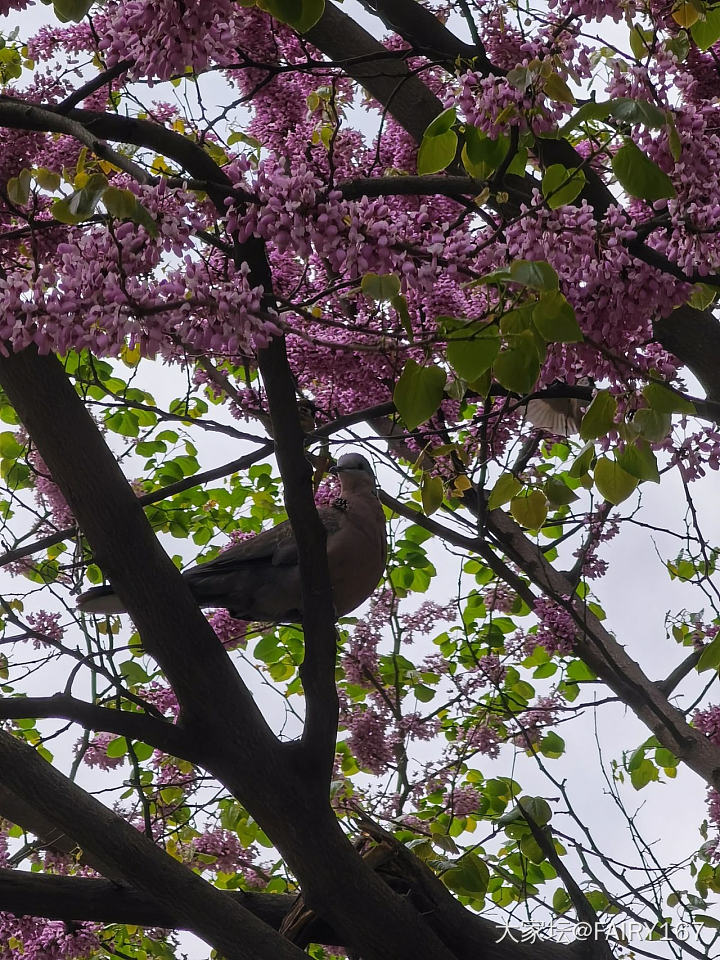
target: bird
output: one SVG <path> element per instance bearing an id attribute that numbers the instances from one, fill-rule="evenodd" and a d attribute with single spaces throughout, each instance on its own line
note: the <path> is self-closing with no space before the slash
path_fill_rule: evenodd
<path id="1" fill-rule="evenodd" d="M 570 397 L 556 397 L 548 399 L 532 399 L 525 406 L 525 418 L 536 428 L 557 436 L 569 437 L 580 432 L 580 426 L 583 415 L 590 400 Z M 576 382 L 577 387 L 591 387 L 591 381 L 586 377 L 579 377 Z"/>
<path id="2" fill-rule="evenodd" d="M 302 623 L 302 598 L 297 543 L 289 521 L 285 521 L 231 547 L 212 560 L 184 571 L 182 575 L 199 605 L 205 607 L 226 608 L 232 617 L 249 622 Z M 328 505 L 319 507 L 318 513 L 327 533 L 327 556 L 336 617 L 345 616 L 365 601 L 376 588 L 384 572 L 387 555 L 385 516 L 378 495 L 375 475 L 367 459 L 358 453 L 347 453 L 329 470 L 340 478 L 340 494 Z M 78 597 L 77 604 L 81 612 L 92 614 L 115 614 L 127 611 L 109 584 L 89 589 Z"/>

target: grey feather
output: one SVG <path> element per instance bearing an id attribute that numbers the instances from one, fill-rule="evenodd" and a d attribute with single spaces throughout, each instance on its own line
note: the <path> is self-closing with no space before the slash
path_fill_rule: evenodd
<path id="1" fill-rule="evenodd" d="M 200 606 L 225 607 L 238 619 L 268 622 L 296 622 L 302 620 L 302 605 L 297 546 L 290 522 L 286 521 L 232 547 L 213 560 L 184 571 L 183 576 Z M 336 614 L 343 617 L 364 601 L 377 586 L 385 566 L 387 546 L 384 514 L 377 496 L 374 473 L 367 460 L 359 454 L 347 454 L 340 458 L 336 470 L 340 478 L 342 495 L 334 505 L 321 507 L 318 512 L 327 534 L 327 553 Z M 77 599 L 79 608 L 86 613 L 120 613 L 125 609 L 110 586 L 91 588 Z"/>

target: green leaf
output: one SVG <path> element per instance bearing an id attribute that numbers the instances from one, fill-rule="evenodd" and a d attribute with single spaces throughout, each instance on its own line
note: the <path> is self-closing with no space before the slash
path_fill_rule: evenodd
<path id="1" fill-rule="evenodd" d="M 108 185 L 106 177 L 100 173 L 93 173 L 88 178 L 84 186 L 78 190 L 76 190 L 69 200 L 69 210 L 74 215 L 86 218 L 92 214 Z"/>
<path id="2" fill-rule="evenodd" d="M 631 783 L 636 790 L 640 790 L 650 782 L 658 780 L 659 775 L 657 767 L 649 760 L 646 758 L 636 765 L 630 772 Z"/>
<path id="3" fill-rule="evenodd" d="M 559 281 L 558 276 L 554 269 L 545 261 L 515 260 L 510 267 L 510 278 L 512 282 L 519 283 L 535 289 L 550 291 L 559 289 Z"/>
<path id="4" fill-rule="evenodd" d="M 454 160 L 457 150 L 458 137 L 453 130 L 449 130 L 444 133 L 434 136 L 425 135 L 418 150 L 417 163 L 418 174 L 422 176 L 437 173 L 445 169 Z"/>
<path id="5" fill-rule="evenodd" d="M 636 411 L 633 420 L 633 425 L 640 430 L 641 435 L 651 443 L 659 443 L 667 437 L 672 427 L 672 420 L 670 414 L 647 408 Z"/>
<path id="6" fill-rule="evenodd" d="M 460 377 L 469 383 L 473 382 L 484 372 L 490 368 L 498 355 L 500 348 L 500 340 L 498 328 L 493 324 L 472 335 L 470 339 L 458 340 L 449 340 L 447 347 L 447 360 L 450 365 Z"/>
<path id="7" fill-rule="evenodd" d="M 528 149 L 525 147 L 520 147 L 507 168 L 507 173 L 516 175 L 517 176 L 524 176 L 528 157 Z"/>
<path id="8" fill-rule="evenodd" d="M 15 434 L 9 431 L 0 433 L 0 456 L 4 459 L 15 459 L 21 453 L 23 449 L 22 445 L 18 442 Z"/>
<path id="9" fill-rule="evenodd" d="M 690 28 L 690 33 L 697 46 L 704 51 L 708 49 L 716 43 L 720 38 L 720 8 L 706 9 L 704 19 L 697 20 Z"/>
<path id="10" fill-rule="evenodd" d="M 489 869 L 483 860 L 473 853 L 463 855 L 457 866 L 445 872 L 442 876 L 443 882 L 450 890 L 459 895 L 482 899 L 487 891 L 490 876 Z"/>
<path id="11" fill-rule="evenodd" d="M 617 505 L 627 499 L 633 492 L 638 484 L 638 479 L 627 472 L 616 462 L 605 457 L 598 459 L 594 472 L 594 479 L 598 490 L 605 500 L 612 504 Z"/>
<path id="12" fill-rule="evenodd" d="M 361 290 L 364 295 L 370 299 L 377 301 L 389 301 L 399 295 L 400 291 L 400 278 L 395 274 L 389 274 L 379 275 L 375 273 L 366 273 L 361 280 Z"/>
<path id="13" fill-rule="evenodd" d="M 498 139 L 489 138 L 475 127 L 467 124 L 465 130 L 465 143 L 462 150 L 461 157 L 464 167 L 470 175 L 478 179 L 486 179 L 500 166 L 507 155 L 510 144 L 509 138 L 502 134 Z"/>
<path id="14" fill-rule="evenodd" d="M 550 99 L 557 102 L 575 104 L 575 97 L 565 80 L 558 73 L 552 73 L 544 82 L 544 92 Z"/>
<path id="15" fill-rule="evenodd" d="M 495 377 L 501 385 L 512 391 L 522 395 L 530 392 L 534 386 L 540 373 L 541 363 L 534 337 L 530 330 L 513 336 L 512 346 L 498 356 L 493 367 L 493 372 Z"/>
<path id="16" fill-rule="evenodd" d="M 390 304 L 395 310 L 406 334 L 411 342 L 414 338 L 414 332 L 410 316 L 406 296 L 399 294 L 391 298 Z"/>
<path id="17" fill-rule="evenodd" d="M 421 497 L 424 513 L 429 516 L 439 508 L 442 503 L 444 494 L 444 486 L 441 478 L 424 473 L 421 485 Z"/>
<path id="18" fill-rule="evenodd" d="M 60 20 L 65 21 L 71 20 L 79 23 L 85 16 L 92 5 L 92 0 L 53 0 L 53 4 L 56 14 Z"/>
<path id="19" fill-rule="evenodd" d="M 273 17 L 290 26 L 299 33 L 305 32 L 317 23 L 324 11 L 324 0 L 259 0 L 257 6 L 269 13 Z"/>
<path id="20" fill-rule="evenodd" d="M 662 128 L 666 122 L 666 114 L 650 101 L 627 98 L 620 98 L 611 103 L 610 113 L 613 118 L 622 123 L 643 125 L 649 128 Z"/>
<path id="21" fill-rule="evenodd" d="M 59 188 L 61 181 L 60 175 L 54 171 L 49 170 L 41 166 L 33 171 L 33 176 L 39 186 L 43 189 L 52 192 Z"/>
<path id="22" fill-rule="evenodd" d="M 51 203 L 50 210 L 51 216 L 56 220 L 61 223 L 74 225 L 82 222 L 86 217 L 73 214 L 70 209 L 69 203 L 69 199 L 64 198 L 55 200 Z"/>
<path id="23" fill-rule="evenodd" d="M 630 30 L 629 42 L 633 53 L 637 59 L 642 59 L 646 58 L 650 49 L 654 34 L 654 31 L 646 30 L 634 24 Z"/>
<path id="24" fill-rule="evenodd" d="M 662 46 L 674 55 L 681 63 L 685 61 L 688 55 L 690 47 L 690 39 L 687 31 L 679 31 L 676 35 L 665 40 Z"/>
<path id="25" fill-rule="evenodd" d="M 669 148 L 674 161 L 677 162 L 680 160 L 682 153 L 682 143 L 675 123 L 671 116 L 669 117 L 666 126 Z"/>
<path id="26" fill-rule="evenodd" d="M 30 191 L 31 180 L 30 171 L 24 167 L 17 177 L 13 177 L 8 180 L 6 186 L 8 197 L 12 203 L 22 206 L 28 203 Z"/>
<path id="27" fill-rule="evenodd" d="M 580 660 L 573 660 L 568 666 L 566 672 L 567 678 L 575 683 L 595 680 L 596 676 L 584 662 Z"/>
<path id="28" fill-rule="evenodd" d="M 525 495 L 514 496 L 510 504 L 510 510 L 513 517 L 520 525 L 526 528 L 536 530 L 542 526 L 547 516 L 548 508 L 548 502 L 544 493 L 539 490 L 534 490 Z"/>
<path id="29" fill-rule="evenodd" d="M 565 890 L 560 887 L 553 892 L 552 905 L 554 910 L 560 915 L 569 911 L 572 907 L 572 902 L 569 896 Z"/>
<path id="30" fill-rule="evenodd" d="M 446 109 L 436 116 L 430 123 L 425 130 L 423 136 L 426 137 L 435 137 L 440 136 L 451 130 L 456 121 L 457 117 L 455 106 Z"/>
<path id="31" fill-rule="evenodd" d="M 614 396 L 607 390 L 597 392 L 581 421 L 580 432 L 581 439 L 585 441 L 593 440 L 605 436 L 615 425 L 615 415 L 617 411 L 617 402 Z"/>
<path id="32" fill-rule="evenodd" d="M 587 442 L 571 466 L 568 472 L 570 477 L 574 479 L 578 479 L 586 475 L 590 469 L 595 456 L 594 444 L 591 442 Z"/>
<path id="33" fill-rule="evenodd" d="M 660 747 L 655 750 L 655 761 L 657 765 L 665 769 L 677 767 L 679 763 L 678 758 L 669 750 L 666 748 Z"/>
<path id="34" fill-rule="evenodd" d="M 628 446 L 620 453 L 616 454 L 617 461 L 624 470 L 641 481 L 650 481 L 656 483 L 660 483 L 660 477 L 658 469 L 656 456 L 647 442 L 639 438 L 634 445 Z"/>
<path id="35" fill-rule="evenodd" d="M 408 429 L 412 430 L 430 418 L 439 406 L 443 398 L 446 375 L 444 371 L 436 366 L 420 366 L 411 358 L 407 363 L 395 387 L 393 398 L 396 407 Z"/>
<path id="36" fill-rule="evenodd" d="M 692 414 L 696 412 L 694 404 L 683 396 L 658 383 L 651 383 L 643 388 L 643 395 L 647 401 L 650 408 L 661 413 L 685 413 Z"/>
<path id="37" fill-rule="evenodd" d="M 718 288 L 702 283 L 697 283 L 693 285 L 691 295 L 688 301 L 689 305 L 698 310 L 703 311 L 714 302 L 718 294 Z"/>
<path id="38" fill-rule="evenodd" d="M 511 473 L 502 473 L 496 482 L 490 494 L 488 501 L 488 509 L 493 510 L 503 505 L 513 499 L 522 488 L 521 482 Z"/>
<path id="39" fill-rule="evenodd" d="M 582 341 L 584 338 L 576 319 L 574 309 L 560 291 L 552 291 L 541 298 L 533 309 L 532 316 L 536 329 L 547 342 L 560 342 L 565 343 Z"/>
<path id="40" fill-rule="evenodd" d="M 546 482 L 544 486 L 544 492 L 550 504 L 554 507 L 567 505 L 579 499 L 577 495 L 564 482 L 560 477 L 551 477 Z"/>
<path id="41" fill-rule="evenodd" d="M 124 756 L 127 752 L 127 742 L 125 737 L 118 737 L 109 741 L 106 748 L 107 757 L 116 758 Z"/>
<path id="42" fill-rule="evenodd" d="M 136 209 L 137 204 L 137 200 L 134 194 L 129 189 L 120 189 L 110 185 L 104 192 L 102 198 L 103 204 L 110 215 L 118 219 L 132 219 Z"/>
<path id="43" fill-rule="evenodd" d="M 612 101 L 600 102 L 591 101 L 582 105 L 564 126 L 560 129 L 560 135 L 565 138 L 575 127 L 580 125 L 589 121 L 601 121 L 606 119 L 610 115 L 610 111 L 612 107 Z"/>
<path id="44" fill-rule="evenodd" d="M 697 672 L 703 672 L 709 670 L 716 670 L 720 669 L 720 633 L 713 640 L 703 651 L 697 665 Z"/>
<path id="45" fill-rule="evenodd" d="M 507 312 L 501 317 L 499 326 L 502 334 L 506 336 L 521 333 L 526 330 L 532 329 L 533 315 L 535 304 L 527 303 Z"/>
<path id="46" fill-rule="evenodd" d="M 0 49 L 0 82 L 4 85 L 22 76 L 22 59 L 19 50 L 13 47 L 6 46 Z"/>
<path id="47" fill-rule="evenodd" d="M 551 730 L 540 740 L 539 748 L 542 755 L 551 759 L 556 759 L 563 755 L 565 748 L 565 741 L 558 735 Z"/>
<path id="48" fill-rule="evenodd" d="M 552 164 L 546 171 L 542 181 L 542 192 L 547 201 L 550 208 L 555 209 L 567 204 L 571 204 L 581 194 L 586 182 L 586 177 L 581 168 L 570 170 L 561 164 Z"/>
<path id="49" fill-rule="evenodd" d="M 631 196 L 645 200 L 650 203 L 663 198 L 672 198 L 676 196 L 676 191 L 669 177 L 644 153 L 631 141 L 626 140 L 625 145 L 619 149 L 612 159 L 612 169 L 624 190 Z"/>
<path id="50" fill-rule="evenodd" d="M 537 825 L 542 827 L 548 824 L 552 818 L 552 811 L 547 801 L 540 797 L 535 797 L 523 796 L 518 800 L 518 805 L 526 816 Z"/>

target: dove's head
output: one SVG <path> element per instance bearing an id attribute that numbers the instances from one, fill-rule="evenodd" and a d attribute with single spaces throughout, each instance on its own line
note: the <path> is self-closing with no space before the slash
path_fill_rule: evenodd
<path id="1" fill-rule="evenodd" d="M 367 491 L 376 492 L 376 480 L 372 467 L 365 457 L 356 453 L 349 453 L 341 456 L 335 466 L 331 467 L 330 472 L 335 474 L 339 477 L 343 494 L 362 493 Z"/>

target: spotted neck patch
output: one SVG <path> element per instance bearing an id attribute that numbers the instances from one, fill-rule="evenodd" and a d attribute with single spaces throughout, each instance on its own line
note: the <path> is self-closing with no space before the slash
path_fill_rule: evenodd
<path id="1" fill-rule="evenodd" d="M 346 498 L 338 496 L 333 501 L 332 505 L 334 508 L 343 512 L 346 512 L 348 508 L 348 502 Z"/>

